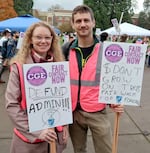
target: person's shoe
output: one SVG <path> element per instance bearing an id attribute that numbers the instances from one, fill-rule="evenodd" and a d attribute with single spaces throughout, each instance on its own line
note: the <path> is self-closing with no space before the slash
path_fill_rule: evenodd
<path id="1" fill-rule="evenodd" d="M 0 79 L 0 83 L 7 83 L 5 81 L 1 80 Z"/>

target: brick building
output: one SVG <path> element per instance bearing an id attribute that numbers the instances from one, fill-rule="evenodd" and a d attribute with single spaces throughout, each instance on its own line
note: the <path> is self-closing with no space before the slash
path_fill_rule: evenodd
<path id="1" fill-rule="evenodd" d="M 44 21 L 45 21 L 51 25 L 58 27 L 62 24 L 66 23 L 70 23 L 72 12 L 71 10 L 61 10 L 45 11 L 33 10 L 33 15 L 38 18 Z"/>
<path id="2" fill-rule="evenodd" d="M 33 16 L 34 16 L 44 21 L 45 21 L 51 25 L 58 27 L 63 24 L 68 23 L 70 23 L 71 18 L 72 14 L 72 11 L 70 10 L 59 10 L 47 11 L 33 10 Z M 132 18 L 132 22 L 134 25 L 138 25 L 138 20 L 139 14 L 134 14 L 134 16 Z"/>

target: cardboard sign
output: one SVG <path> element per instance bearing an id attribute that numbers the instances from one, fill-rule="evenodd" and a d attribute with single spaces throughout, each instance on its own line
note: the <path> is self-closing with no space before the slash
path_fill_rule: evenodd
<path id="1" fill-rule="evenodd" d="M 95 34 L 98 36 L 101 34 L 101 29 L 100 28 L 96 28 Z"/>
<path id="2" fill-rule="evenodd" d="M 117 32 L 120 32 L 120 29 L 119 24 L 117 18 L 113 18 L 115 19 L 111 19 L 111 21 Z"/>
<path id="3" fill-rule="evenodd" d="M 138 44 L 126 43 L 108 42 L 104 42 L 103 47 L 103 54 L 101 68 L 100 89 L 99 96 L 99 100 L 101 103 L 116 104 L 120 104 L 138 106 L 140 105 L 140 99 L 142 87 L 143 74 L 145 61 L 145 55 L 147 47 L 147 45 Z"/>
<path id="4" fill-rule="evenodd" d="M 24 75 L 25 86 L 26 98 L 27 106 L 28 120 L 30 132 L 36 131 L 44 129 L 68 124 L 72 123 L 72 108 L 71 104 L 70 83 L 69 70 L 69 66 L 68 62 L 54 62 L 52 63 L 43 63 L 29 64 L 25 64 L 23 65 Z"/>
<path id="5" fill-rule="evenodd" d="M 17 47 L 15 48 L 20 49 L 23 41 L 23 38 L 25 34 L 24 32 L 20 32 L 18 41 L 17 46 Z"/>

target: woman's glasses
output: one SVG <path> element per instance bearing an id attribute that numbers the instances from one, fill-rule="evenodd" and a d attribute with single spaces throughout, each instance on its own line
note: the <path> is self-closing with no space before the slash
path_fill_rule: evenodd
<path id="1" fill-rule="evenodd" d="M 34 40 L 41 41 L 44 39 L 46 41 L 51 41 L 52 40 L 52 36 L 44 36 L 46 37 L 38 35 L 36 36 L 34 36 L 32 37 L 36 39 Z"/>

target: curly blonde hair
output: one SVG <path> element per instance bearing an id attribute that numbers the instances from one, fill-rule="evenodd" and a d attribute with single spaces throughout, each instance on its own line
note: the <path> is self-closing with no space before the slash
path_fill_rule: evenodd
<path id="1" fill-rule="evenodd" d="M 51 34 L 53 37 L 51 46 L 48 52 L 52 52 L 54 57 L 54 61 L 64 61 L 64 57 L 61 49 L 59 38 L 55 33 L 53 29 L 48 24 L 44 22 L 38 22 L 36 23 L 35 23 L 29 27 L 25 33 L 21 47 L 18 52 L 15 56 L 15 57 L 11 59 L 10 64 L 12 64 L 16 62 L 20 63 L 21 64 L 25 64 L 26 62 L 27 57 L 31 54 L 32 47 L 31 40 L 33 33 L 34 30 L 38 27 L 44 27 L 48 28 L 51 33 Z"/>

